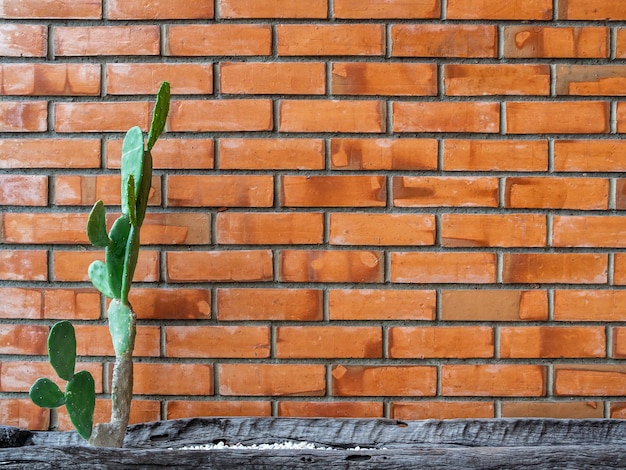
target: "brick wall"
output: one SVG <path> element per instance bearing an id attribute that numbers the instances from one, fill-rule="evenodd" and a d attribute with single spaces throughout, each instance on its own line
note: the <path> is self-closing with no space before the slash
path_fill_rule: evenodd
<path id="1" fill-rule="evenodd" d="M 626 10 L 622 0 L 269 0 L 0 0 L 0 242 L 0 423 L 34 428 L 69 427 L 66 415 L 52 416 L 28 403 L 27 390 L 37 376 L 49 373 L 45 342 L 49 326 L 58 319 L 71 319 L 77 330 L 82 366 L 95 373 L 99 393 L 98 420 L 107 420 L 107 385 L 112 359 L 102 300 L 85 278 L 88 264 L 103 254 L 88 245 L 84 228 L 89 207 L 101 197 L 114 217 L 117 212 L 121 137 L 133 125 L 147 126 L 154 93 L 161 80 L 170 80 L 174 93 L 167 135 L 154 149 L 155 175 L 132 300 L 139 317 L 133 421 L 205 415 L 298 416 L 383 416 L 404 419 L 501 416 L 626 417 L 626 217 L 626 144 L 620 135 L 626 131 Z"/>

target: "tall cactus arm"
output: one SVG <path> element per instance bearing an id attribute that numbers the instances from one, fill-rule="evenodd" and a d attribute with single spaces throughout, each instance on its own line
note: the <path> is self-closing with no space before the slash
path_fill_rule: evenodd
<path id="1" fill-rule="evenodd" d="M 147 150 L 151 151 L 157 140 L 165 128 L 166 120 L 169 111 L 170 97 L 170 86 L 168 82 L 163 82 L 160 87 L 159 91 L 157 92 L 157 96 L 148 137 Z"/>

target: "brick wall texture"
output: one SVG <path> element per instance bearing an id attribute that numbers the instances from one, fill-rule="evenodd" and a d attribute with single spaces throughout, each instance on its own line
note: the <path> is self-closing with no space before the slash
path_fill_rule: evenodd
<path id="1" fill-rule="evenodd" d="M 113 218 L 119 210 L 120 141 L 129 126 L 147 127 L 154 96 L 161 80 L 171 81 L 173 96 L 166 136 L 154 148 L 153 194 L 142 234 L 143 246 L 131 299 L 139 317 L 133 421 L 216 415 L 374 417 L 406 419 L 497 417 L 626 417 L 626 47 L 626 3 L 617 0 L 0 0 L 0 423 L 33 428 L 70 427 L 62 409 L 56 417 L 30 404 L 26 393 L 36 376 L 50 374 L 45 343 L 50 324 L 68 318 L 76 325 L 81 366 L 94 372 L 99 395 L 97 420 L 107 420 L 112 348 L 105 321 L 106 303 L 86 280 L 87 265 L 104 254 L 88 244 L 84 227 L 91 204 L 102 198 Z"/>

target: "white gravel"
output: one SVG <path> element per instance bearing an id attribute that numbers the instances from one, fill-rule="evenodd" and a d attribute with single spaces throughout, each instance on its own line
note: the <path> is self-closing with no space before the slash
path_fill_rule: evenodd
<path id="1" fill-rule="evenodd" d="M 360 451 L 379 450 L 376 448 L 362 448 L 358 446 L 346 449 L 322 446 L 307 442 L 297 442 L 289 441 L 277 443 L 270 443 L 245 445 L 240 443 L 231 445 L 228 445 L 221 441 L 216 444 L 209 444 L 185 446 L 178 450 L 203 450 L 226 449 L 256 449 L 260 450 L 277 449 L 313 450 L 341 450 Z M 384 447 L 381 450 L 386 450 Z"/>

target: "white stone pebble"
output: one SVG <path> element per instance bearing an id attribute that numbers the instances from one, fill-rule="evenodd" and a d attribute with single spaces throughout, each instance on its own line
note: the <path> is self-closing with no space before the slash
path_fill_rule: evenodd
<path id="1" fill-rule="evenodd" d="M 221 441 L 216 444 L 190 445 L 178 449 L 181 450 L 203 450 L 226 449 L 257 449 L 261 450 L 272 449 L 321 450 L 344 450 L 359 451 L 378 450 L 375 448 L 362 448 L 358 446 L 346 449 L 342 449 L 318 445 L 308 442 L 296 442 L 290 441 L 275 443 L 251 444 L 247 445 L 239 443 L 231 445 L 228 445 Z M 169 450 L 173 450 L 173 448 L 169 448 Z"/>

